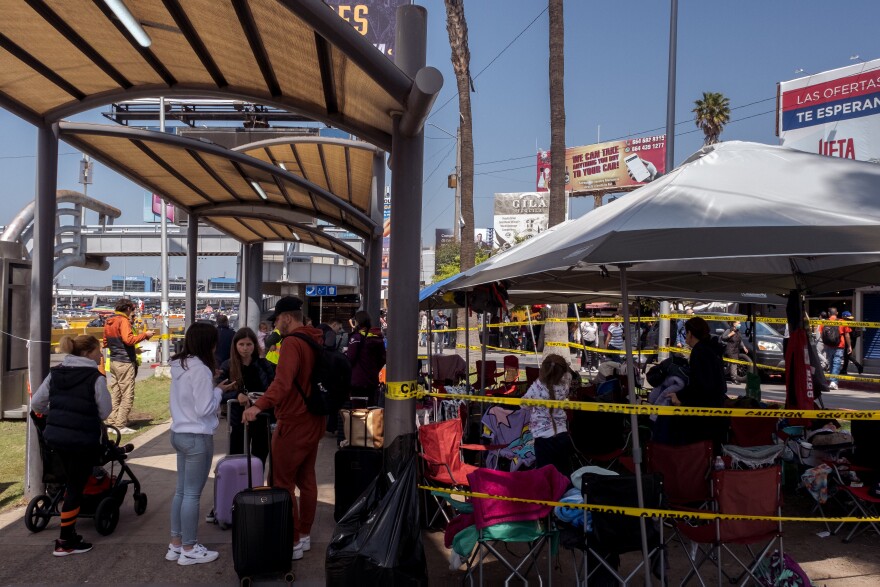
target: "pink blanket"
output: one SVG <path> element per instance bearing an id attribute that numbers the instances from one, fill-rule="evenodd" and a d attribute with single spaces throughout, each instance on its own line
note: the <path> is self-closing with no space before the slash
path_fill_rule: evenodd
<path id="1" fill-rule="evenodd" d="M 468 475 L 471 491 L 501 496 L 540 500 L 558 501 L 570 485 L 569 479 L 563 475 L 551 464 L 538 469 L 525 471 L 509 472 L 480 468 Z M 476 528 L 481 529 L 495 524 L 507 522 L 537 520 L 549 514 L 553 506 L 479 498 L 473 498 Z"/>

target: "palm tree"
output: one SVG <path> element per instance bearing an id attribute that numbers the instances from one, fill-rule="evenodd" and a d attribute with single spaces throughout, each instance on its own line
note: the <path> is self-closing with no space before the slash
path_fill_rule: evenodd
<path id="1" fill-rule="evenodd" d="M 463 221 L 460 264 L 462 271 L 473 267 L 475 261 L 473 191 L 474 157 L 470 93 L 473 86 L 469 68 L 470 56 L 468 44 L 468 30 L 464 12 L 463 0 L 445 0 L 447 19 L 447 29 L 451 50 L 451 59 L 457 84 L 460 118 L 461 164 L 460 175 L 461 189 L 461 213 Z"/>
<path id="2" fill-rule="evenodd" d="M 445 0 L 447 19 L 447 29 L 451 50 L 451 60 L 456 78 L 459 105 L 460 123 L 459 141 L 461 163 L 459 173 L 461 206 L 461 219 L 457 218 L 453 222 L 462 222 L 460 256 L 460 270 L 463 271 L 475 265 L 473 188 L 474 172 L 474 155 L 470 93 L 474 87 L 469 68 L 470 60 L 467 23 L 464 12 L 463 0 Z M 467 331 L 465 338 L 468 345 L 479 345 L 478 335 L 476 331 Z M 457 313 L 456 322 L 459 326 L 465 322 L 464 309 Z"/>
<path id="3" fill-rule="evenodd" d="M 551 144 L 551 166 L 549 216 L 549 227 L 564 222 L 566 213 L 565 174 L 565 127 L 566 121 L 564 99 L 564 33 L 563 0 L 549 0 L 549 77 Z M 542 330 L 542 339 L 560 343 L 568 343 L 568 326 L 566 322 L 548 321 Z M 551 319 L 566 319 L 568 306 L 564 304 L 553 304 L 547 317 Z M 544 346 L 544 354 L 559 353 L 566 356 L 562 347 Z"/>
<path id="4" fill-rule="evenodd" d="M 702 130 L 705 136 L 704 145 L 709 145 L 717 143 L 725 125 L 729 122 L 730 116 L 729 99 L 719 92 L 704 92 L 702 98 L 695 101 L 694 113 L 696 126 Z"/>

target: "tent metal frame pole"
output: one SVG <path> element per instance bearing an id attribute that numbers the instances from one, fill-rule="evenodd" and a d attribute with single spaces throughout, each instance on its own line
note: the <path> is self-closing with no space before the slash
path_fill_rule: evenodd
<path id="1" fill-rule="evenodd" d="M 469 374 L 470 365 L 470 348 L 469 341 L 470 319 L 470 314 L 469 297 L 466 292 L 465 297 L 465 318 L 464 329 L 465 327 L 464 338 L 465 354 L 466 370 Z M 470 385 L 469 375 L 467 377 L 467 385 Z"/>
<path id="2" fill-rule="evenodd" d="M 637 415 L 633 412 L 630 416 L 633 458 L 637 488 L 638 507 L 644 509 L 644 499 L 641 468 L 642 454 L 640 443 Z M 624 338 L 626 356 L 628 396 L 630 404 L 637 405 L 635 390 L 634 370 L 631 335 Z M 631 323 L 626 270 L 627 264 L 622 264 L 617 266 L 620 272 L 621 290 L 623 301 L 623 310 L 624 332 L 631 333 Z M 646 522 L 644 517 L 640 517 L 639 522 L 641 534 L 641 542 L 644 565 L 645 584 L 651 586 L 651 568 L 646 529 Z"/>
<path id="3" fill-rule="evenodd" d="M 486 346 L 488 333 L 487 324 L 487 313 L 485 310 L 481 315 L 481 330 L 482 334 L 481 339 L 481 368 L 479 371 L 481 395 L 485 395 L 486 385 Z"/>
<path id="4" fill-rule="evenodd" d="M 529 332 L 532 340 L 533 346 L 533 351 L 536 359 L 538 363 L 538 367 L 540 368 L 540 357 L 538 353 L 536 339 L 535 340 L 534 330 L 532 322 L 530 309 L 527 309 L 527 317 L 529 325 Z"/>
<path id="5" fill-rule="evenodd" d="M 577 343 L 583 346 L 583 340 L 579 337 L 581 337 L 580 323 L 581 323 L 580 316 L 577 303 L 572 303 L 575 312 L 577 323 L 576 336 L 575 336 Z M 584 356 L 586 351 L 583 349 L 575 349 L 578 351 L 577 355 L 579 358 Z M 583 362 L 581 359 L 581 368 L 583 368 Z M 569 356 L 570 354 L 570 347 L 569 348 Z"/>

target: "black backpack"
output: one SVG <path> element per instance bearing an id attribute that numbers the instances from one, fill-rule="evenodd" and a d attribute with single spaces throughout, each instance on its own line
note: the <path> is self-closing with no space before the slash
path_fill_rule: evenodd
<path id="1" fill-rule="evenodd" d="M 310 336 L 300 333 L 294 333 L 290 335 L 306 342 L 315 354 L 315 361 L 311 376 L 311 393 L 307 396 L 296 380 L 294 382 L 310 413 L 321 416 L 335 415 L 342 406 L 349 399 L 351 378 L 351 367 L 346 356 L 335 349 L 329 349 L 316 342 Z"/>
<path id="2" fill-rule="evenodd" d="M 840 341 L 840 331 L 838 326 L 824 325 L 821 332 L 821 338 L 824 345 L 833 348 L 838 348 Z"/>

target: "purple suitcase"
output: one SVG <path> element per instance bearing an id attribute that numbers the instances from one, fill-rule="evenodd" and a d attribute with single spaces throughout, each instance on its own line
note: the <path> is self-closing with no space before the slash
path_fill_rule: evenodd
<path id="1" fill-rule="evenodd" d="M 229 455 L 219 460 L 215 468 L 214 493 L 214 511 L 216 523 L 225 531 L 232 523 L 232 509 L 233 499 L 237 493 L 248 488 L 248 480 L 247 459 L 246 455 Z M 260 458 L 251 456 L 253 478 L 262 484 L 263 476 L 263 465 Z M 248 443 L 246 426 L 244 442 Z"/>

